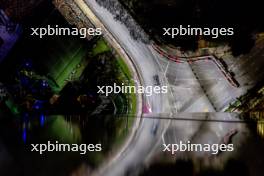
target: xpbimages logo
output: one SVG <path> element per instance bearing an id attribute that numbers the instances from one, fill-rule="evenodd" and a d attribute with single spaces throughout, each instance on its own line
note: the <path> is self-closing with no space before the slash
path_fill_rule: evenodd
<path id="1" fill-rule="evenodd" d="M 60 27 L 57 25 L 53 26 L 51 25 L 47 25 L 47 27 L 35 28 L 31 28 L 31 36 L 37 36 L 42 39 L 45 36 L 80 36 L 80 38 L 86 38 L 88 34 L 90 36 L 95 36 L 102 35 L 102 31 L 101 28 L 79 28 L 81 29 L 76 28 Z"/>
<path id="2" fill-rule="evenodd" d="M 179 144 L 163 144 L 163 152 L 169 152 L 173 155 L 177 152 L 184 152 L 186 151 L 191 152 L 189 151 L 198 152 L 209 152 L 214 155 L 215 155 L 221 152 L 225 152 L 227 151 L 229 152 L 234 151 L 234 145 L 232 144 L 193 144 L 189 141 L 185 142 L 181 141 L 180 142 Z"/>
<path id="3" fill-rule="evenodd" d="M 114 83 L 113 86 L 97 86 L 98 90 L 97 93 L 102 94 L 106 96 L 108 96 L 113 93 L 116 94 L 122 93 L 125 94 L 129 94 L 133 93 L 140 94 L 145 94 L 146 96 L 150 96 L 154 94 L 160 94 L 160 93 L 164 94 L 168 93 L 168 87 L 166 86 L 145 86 L 147 87 L 141 86 L 127 86 L 123 83 L 120 85 L 116 85 L 118 84 Z"/>
<path id="4" fill-rule="evenodd" d="M 43 152 L 78 152 L 83 155 L 87 153 L 88 152 L 94 152 L 92 151 L 98 152 L 102 151 L 102 147 L 101 144 L 64 144 L 60 143 L 57 141 L 54 143 L 50 143 L 52 142 L 48 141 L 47 144 L 31 144 L 31 152 L 37 152 L 41 155 L 45 153 Z"/>
<path id="5" fill-rule="evenodd" d="M 163 28 L 164 32 L 163 35 L 165 36 L 169 36 L 172 38 L 174 38 L 178 36 L 210 36 L 213 38 L 217 38 L 220 36 L 233 36 L 234 34 L 234 28 L 220 28 L 214 27 L 216 28 L 212 28 L 202 27 L 204 28 L 197 27 L 193 27 L 190 25 L 185 26 L 183 25 L 179 25 L 178 27 L 168 28 Z"/>

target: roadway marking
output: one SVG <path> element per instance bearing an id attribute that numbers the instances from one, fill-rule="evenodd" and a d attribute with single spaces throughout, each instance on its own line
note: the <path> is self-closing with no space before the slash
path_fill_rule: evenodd
<path id="1" fill-rule="evenodd" d="M 170 62 L 169 64 L 169 60 L 168 62 L 164 73 L 165 78 L 166 76 Z"/>
<path id="2" fill-rule="evenodd" d="M 162 69 L 162 63 L 161 65 L 159 59 L 156 58 L 156 50 L 152 48 L 154 47 L 150 46 L 149 48 L 155 60 L 158 64 L 160 68 L 160 69 L 163 73 L 164 75 L 165 83 L 167 84 L 170 91 L 169 91 L 172 97 L 175 99 L 175 97 L 172 90 L 171 85 L 170 85 L 168 80 L 166 74 L 167 71 L 164 71 L 163 67 Z M 169 106 L 173 112 L 173 110 L 174 108 L 177 114 L 178 111 L 178 107 L 176 103 L 174 102 L 176 101 L 173 101 L 173 105 L 169 104 Z M 169 65 L 169 60 L 168 63 L 166 67 L 166 70 L 168 69 Z"/>

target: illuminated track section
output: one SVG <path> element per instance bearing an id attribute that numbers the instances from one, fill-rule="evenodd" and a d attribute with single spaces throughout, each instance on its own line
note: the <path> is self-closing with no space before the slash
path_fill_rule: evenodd
<path id="1" fill-rule="evenodd" d="M 75 3 L 88 18 L 92 22 L 94 26 L 102 28 L 105 39 L 126 59 L 130 59 L 132 65 L 138 74 L 141 86 L 155 86 L 156 82 L 153 78 L 156 75 L 160 75 L 161 72 L 160 67 L 154 57 L 150 46 L 134 40 L 130 35 L 128 30 L 123 25 L 116 21 L 113 17 L 107 10 L 100 6 L 93 0 L 89 0 L 85 1 L 81 0 L 74 0 Z M 144 118 L 139 122 L 141 122 L 137 128 L 131 135 L 131 139 L 126 142 L 118 152 L 118 153 L 103 164 L 94 175 L 111 176 L 123 176 L 132 167 L 136 167 L 142 164 L 151 151 L 153 147 L 158 141 L 162 131 L 157 128 L 155 135 L 153 135 L 153 128 L 158 127 L 162 127 L 162 122 L 158 119 L 148 119 Z M 156 113 L 169 112 L 169 110 L 163 110 L 169 106 L 166 95 L 158 94 L 154 94 L 148 97 L 144 95 L 141 109 L 145 113 Z M 163 84 L 162 79 L 159 84 Z"/>
<path id="2" fill-rule="evenodd" d="M 109 11 L 102 7 L 94 0 L 74 0 L 75 4 L 77 5 L 96 27 L 101 27 L 104 33 L 106 40 L 110 42 L 120 52 L 127 55 L 126 57 L 131 59 L 133 64 L 139 75 L 142 86 L 154 86 L 158 84 L 161 86 L 167 85 L 167 81 L 165 77 L 163 68 L 160 61 L 163 60 L 158 53 L 152 48 L 151 44 L 147 44 L 134 40 L 126 26 L 116 20 L 113 15 Z M 169 121 L 151 118 L 143 118 L 135 133 L 133 134 L 133 138 L 122 147 L 117 154 L 103 164 L 94 175 L 107 176 L 124 176 L 127 172 L 132 171 L 136 174 L 142 165 L 147 162 L 147 158 L 152 155 L 153 147 L 157 145 L 161 139 L 162 134 L 167 128 Z M 144 95 L 142 111 L 150 116 L 164 114 L 162 113 L 172 114 L 172 109 L 176 114 L 178 111 L 178 106 L 169 100 L 174 96 L 171 94 L 154 94 L 148 97 Z M 188 69 L 184 71 L 189 75 L 190 75 L 191 81 L 195 83 L 198 88 L 192 91 L 199 94 L 200 98 L 193 102 L 186 108 L 185 112 L 203 112 L 204 107 L 210 112 L 215 112 L 212 104 L 206 95 L 204 95 L 200 89 L 198 81 L 193 74 L 190 68 L 187 65 Z M 182 97 L 187 99 L 190 97 Z"/>
<path id="3" fill-rule="evenodd" d="M 182 63 L 186 62 L 190 63 L 202 60 L 209 60 L 214 62 L 214 63 L 222 73 L 228 82 L 233 86 L 237 88 L 240 86 L 238 82 L 232 75 L 225 66 L 225 65 L 221 59 L 217 59 L 215 56 L 211 55 L 200 56 L 194 57 L 185 57 L 175 56 L 168 54 L 159 47 L 158 45 L 154 44 L 152 46 L 161 56 L 165 57 L 170 60 L 178 63 Z"/>

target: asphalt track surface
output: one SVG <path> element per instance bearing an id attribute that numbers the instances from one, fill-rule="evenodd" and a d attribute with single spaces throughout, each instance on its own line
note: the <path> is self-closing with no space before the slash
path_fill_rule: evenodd
<path id="1" fill-rule="evenodd" d="M 98 5 L 95 0 L 75 0 L 80 8 L 84 10 L 88 7 L 106 28 L 108 33 L 113 36 L 122 48 L 133 61 L 143 81 L 142 84 L 145 86 L 154 86 L 156 83 L 152 76 L 159 75 L 162 85 L 168 85 L 171 91 L 167 94 L 155 94 L 149 97 L 144 97 L 145 101 L 152 110 L 152 114 L 147 115 L 154 116 L 165 113 L 177 120 L 177 115 L 171 115 L 180 112 L 188 113 L 207 112 L 216 112 L 215 101 L 206 92 L 203 79 L 202 78 L 208 76 L 200 70 L 212 70 L 211 75 L 216 75 L 218 84 L 223 84 L 223 88 L 214 92 L 210 89 L 212 95 L 222 97 L 221 92 L 227 92 L 226 97 L 233 97 L 228 94 L 234 94 L 233 88 L 230 88 L 229 84 L 223 77 L 223 76 L 215 66 L 202 62 L 197 65 L 171 63 L 163 58 L 152 48 L 151 44 L 146 44 L 134 40 L 131 36 L 126 26 L 115 20 L 112 14 L 104 8 Z M 143 118 L 133 139 L 126 148 L 119 153 L 118 157 L 108 163 L 98 170 L 95 175 L 116 176 L 122 176 L 129 172 L 137 172 L 152 152 L 154 147 L 158 145 L 166 133 L 167 129 L 176 129 L 177 133 L 173 133 L 175 139 L 183 139 L 181 140 L 191 139 L 197 142 L 219 142 L 229 130 L 236 128 L 241 129 L 239 125 L 235 124 L 227 126 L 222 123 L 212 123 L 206 124 L 206 128 L 201 129 L 197 126 L 201 126 L 203 122 L 190 121 L 182 122 L 172 128 L 172 120 L 164 120 L 153 118 Z M 222 114 L 215 117 L 224 120 L 234 120 L 235 117 L 226 114 Z M 204 119 L 209 117 L 203 116 L 187 115 L 187 118 L 200 118 Z M 223 97 L 224 104 L 230 103 Z M 223 103 L 217 102 L 221 107 Z M 215 81 L 212 77 L 209 80 Z"/>

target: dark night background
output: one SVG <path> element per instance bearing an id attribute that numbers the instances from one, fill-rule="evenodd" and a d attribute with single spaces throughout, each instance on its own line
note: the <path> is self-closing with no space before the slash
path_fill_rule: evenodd
<path id="1" fill-rule="evenodd" d="M 163 32 L 162 28 L 167 27 L 174 27 L 181 24 L 185 25 L 189 24 L 195 27 L 226 27 L 224 28 L 233 27 L 236 34 L 232 37 L 221 37 L 217 39 L 204 38 L 211 41 L 227 42 L 232 48 L 234 54 L 236 55 L 248 52 L 254 44 L 254 34 L 264 30 L 264 22 L 263 18 L 264 14 L 262 3 L 260 0 L 239 0 L 241 1 L 233 0 L 131 0 L 120 0 L 125 7 L 130 10 L 138 22 L 142 25 L 146 32 L 147 32 L 157 40 L 161 40 L 163 42 L 173 44 L 177 46 L 180 46 L 184 49 L 196 49 L 198 37 L 180 37 L 173 39 L 162 36 Z"/>

